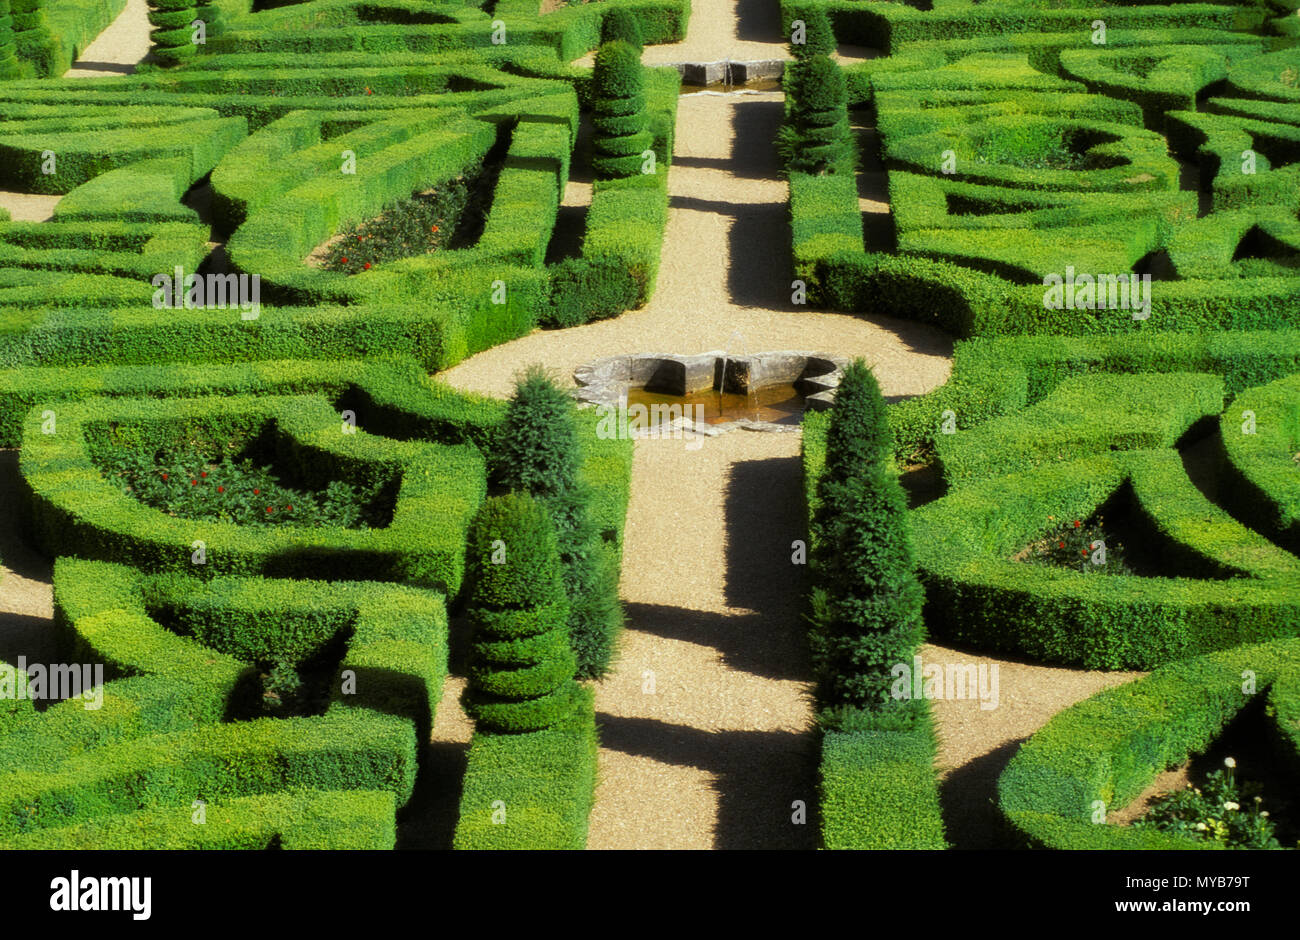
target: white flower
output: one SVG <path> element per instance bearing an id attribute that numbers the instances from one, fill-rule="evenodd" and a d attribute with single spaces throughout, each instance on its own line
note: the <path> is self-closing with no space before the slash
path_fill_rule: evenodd
<path id="1" fill-rule="evenodd" d="M 1207 827 L 1205 823 L 1201 822 L 1202 823 L 1197 823 L 1196 828 L 1199 831 L 1206 831 L 1208 827 Z"/>
<path id="2" fill-rule="evenodd" d="M 1262 797 L 1258 795 L 1254 797 L 1254 802 L 1258 803 L 1262 802 Z"/>
<path id="3" fill-rule="evenodd" d="M 1259 815 L 1262 817 L 1267 817 L 1270 815 L 1268 811 L 1260 811 Z"/>
<path id="4" fill-rule="evenodd" d="M 1239 804 L 1235 802 L 1231 801 L 1226 801 L 1223 805 L 1224 810 L 1233 811 L 1240 809 Z"/>
<path id="5" fill-rule="evenodd" d="M 1227 757 L 1224 761 L 1225 766 L 1229 768 L 1235 768 L 1236 764 L 1235 759 L 1231 757 Z"/>

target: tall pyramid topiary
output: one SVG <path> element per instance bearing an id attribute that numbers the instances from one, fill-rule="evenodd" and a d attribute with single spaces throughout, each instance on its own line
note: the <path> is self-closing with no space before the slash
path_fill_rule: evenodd
<path id="1" fill-rule="evenodd" d="M 467 562 L 470 590 L 467 613 L 473 634 L 468 684 L 462 704 L 482 729 L 503 732 L 526 732 L 546 729 L 571 713 L 579 687 L 574 680 L 575 660 L 567 638 L 568 601 L 565 594 L 555 532 L 546 508 L 524 492 L 487 498 L 471 526 Z"/>
<path id="2" fill-rule="evenodd" d="M 812 523 L 817 535 L 812 563 L 815 575 L 810 636 L 819 703 L 826 707 L 851 706 L 880 709 L 889 705 L 893 665 L 909 662 L 924 637 L 923 591 L 917 577 L 907 517 L 907 500 L 892 464 L 892 439 L 884 405 L 876 378 L 860 359 L 847 368 L 840 384 L 827 435 L 827 464 L 818 485 L 818 508 Z"/>
<path id="3" fill-rule="evenodd" d="M 791 21 L 802 21 L 803 25 L 802 34 L 803 42 L 796 42 L 792 31 L 789 49 L 792 56 L 797 59 L 801 59 L 817 55 L 830 55 L 836 51 L 836 42 L 830 18 L 824 7 L 818 6 L 801 12 Z"/>
<path id="4" fill-rule="evenodd" d="M 577 658 L 577 671 L 580 678 L 599 678 L 607 671 L 617 635 L 623 624 L 622 609 L 618 597 L 618 560 L 591 520 L 589 490 L 580 480 L 580 449 L 576 408 L 570 395 L 556 384 L 540 366 L 532 366 L 517 380 L 516 391 L 493 441 L 492 481 L 498 486 L 531 494 L 547 508 L 555 526 L 565 589 L 570 605 L 568 625 L 570 643 Z"/>
<path id="5" fill-rule="evenodd" d="M 617 178 L 634 176 L 641 173 L 644 153 L 652 148 L 653 136 L 649 131 L 644 84 L 644 71 L 637 48 L 625 41 L 617 40 L 602 44 L 596 54 L 593 75 L 593 169 L 599 178 Z"/>
<path id="6" fill-rule="evenodd" d="M 852 167 L 853 147 L 847 112 L 847 89 L 843 71 L 824 53 L 799 59 L 788 71 L 787 92 L 793 103 L 791 121 L 782 128 L 778 143 L 790 169 L 811 173 L 823 173 L 841 171 Z"/>

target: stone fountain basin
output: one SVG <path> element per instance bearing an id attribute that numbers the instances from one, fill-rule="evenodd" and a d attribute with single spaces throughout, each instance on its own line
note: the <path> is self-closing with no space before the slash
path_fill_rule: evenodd
<path id="1" fill-rule="evenodd" d="M 597 406 L 617 407 L 629 389 L 638 388 L 670 395 L 685 396 L 712 389 L 735 394 L 745 394 L 778 385 L 792 385 L 805 395 L 806 410 L 824 410 L 832 407 L 835 392 L 850 359 L 817 352 L 773 351 L 740 356 L 717 350 L 693 356 L 646 353 L 605 357 L 577 368 L 574 374 L 579 402 Z M 798 427 L 742 418 L 725 423 L 696 427 L 688 418 L 682 425 L 703 434 L 712 435 L 736 428 L 779 431 L 798 431 Z"/>

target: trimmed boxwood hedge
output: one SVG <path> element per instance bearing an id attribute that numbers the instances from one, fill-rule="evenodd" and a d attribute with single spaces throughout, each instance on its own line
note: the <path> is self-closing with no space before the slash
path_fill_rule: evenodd
<path id="1" fill-rule="evenodd" d="M 1245 520 L 1293 552 L 1300 553 L 1300 469 L 1295 458 L 1300 451 L 1300 373 L 1248 390 L 1238 396 L 1219 420 L 1224 452 L 1221 467 L 1230 483 L 1221 488 L 1224 500 L 1237 517 Z"/>
<path id="2" fill-rule="evenodd" d="M 1099 669 L 1148 668 L 1189 655 L 1300 632 L 1300 561 L 1240 524 L 1207 500 L 1188 479 L 1177 451 L 1171 450 L 1118 452 L 972 483 L 914 512 L 918 557 L 927 594 L 926 621 L 931 635 L 992 650 L 1017 652 L 1041 661 Z M 1218 573 L 1222 580 L 1084 574 L 1075 570 L 1011 561 L 1011 557 L 1051 528 L 1050 519 L 1085 519 L 1128 482 L 1146 523 L 1180 548 L 1180 554 Z"/>
<path id="3" fill-rule="evenodd" d="M 359 790 L 349 791 L 302 790 L 227 799 L 205 805 L 202 825 L 194 821 L 195 810 L 187 804 L 98 817 L 77 824 L 33 831 L 9 838 L 7 847 L 20 849 L 103 850 L 161 850 L 276 849 L 293 850 L 348 849 L 389 850 L 395 848 L 395 801 L 392 792 Z"/>
<path id="4" fill-rule="evenodd" d="M 27 492 L 27 510 L 35 543 L 50 555 L 73 554 L 135 564 L 147 570 L 181 570 L 209 577 L 219 574 L 259 574 L 400 580 L 435 587 L 456 595 L 464 572 L 464 529 L 485 494 L 483 458 L 472 445 L 429 445 L 380 439 L 362 432 L 344 433 L 341 417 L 322 398 L 249 397 L 155 400 L 105 399 L 59 406 L 57 434 L 42 434 L 42 409 L 35 409 L 26 422 L 20 463 Z M 198 431 L 208 440 L 249 439 L 272 428 L 280 460 L 298 469 L 306 479 L 401 480 L 393 522 L 385 528 L 356 531 L 328 527 L 306 530 L 292 526 L 246 529 L 231 524 L 180 519 L 142 505 L 102 477 L 92 458 L 94 447 L 110 441 L 151 451 L 176 445 Z M 206 565 L 192 565 L 193 542 L 206 543 Z"/>
<path id="5" fill-rule="evenodd" d="M 1099 809 L 1107 815 L 1127 805 L 1154 781 L 1157 774 L 1204 750 L 1254 695 L 1269 693 L 1284 758 L 1295 760 L 1295 676 L 1300 674 L 1300 644 L 1293 640 L 1248 646 L 1173 663 L 1140 680 L 1102 692 L 1056 715 L 1021 747 L 998 779 L 999 806 L 1010 823 L 1033 845 L 1062 849 L 1188 849 L 1221 847 L 1217 843 L 1193 841 L 1173 834 L 1092 822 Z"/>

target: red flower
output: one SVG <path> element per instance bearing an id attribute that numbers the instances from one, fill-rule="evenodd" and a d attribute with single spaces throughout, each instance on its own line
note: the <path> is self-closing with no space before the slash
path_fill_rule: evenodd
<path id="1" fill-rule="evenodd" d="M 167 480 L 168 478 L 168 474 L 164 472 L 161 476 L 163 480 Z"/>
<path id="2" fill-rule="evenodd" d="M 439 231 L 439 226 L 435 225 L 431 227 L 431 232 L 436 233 Z"/>
<path id="3" fill-rule="evenodd" d="M 260 489 L 254 489 L 254 495 L 259 495 L 260 493 Z"/>
<path id="4" fill-rule="evenodd" d="M 1081 524 L 1079 520 L 1075 520 L 1073 524 L 1074 528 L 1079 528 Z"/>
<path id="5" fill-rule="evenodd" d="M 191 481 L 192 485 L 197 485 L 198 481 L 196 479 L 192 479 Z"/>
<path id="6" fill-rule="evenodd" d="M 224 491 L 224 486 L 218 486 L 217 489 L 218 493 L 223 493 Z"/>
<path id="7" fill-rule="evenodd" d="M 1059 547 L 1063 549 L 1064 548 L 1066 547 L 1065 542 L 1064 543 L 1063 541 L 1059 543 Z"/>
<path id="8" fill-rule="evenodd" d="M 1088 554 L 1087 553 L 1086 549 L 1081 549 L 1081 555 L 1085 556 Z"/>
<path id="9" fill-rule="evenodd" d="M 368 270 L 371 268 L 371 264 L 369 262 L 365 262 L 363 265 L 363 269 Z"/>
<path id="10" fill-rule="evenodd" d="M 346 257 L 342 257 L 341 259 L 341 263 L 346 264 L 348 263 L 348 258 Z"/>
<path id="11" fill-rule="evenodd" d="M 273 507 L 268 506 L 267 508 L 266 506 L 266 512 L 268 513 L 272 513 L 273 511 Z"/>
<path id="12" fill-rule="evenodd" d="M 206 478 L 208 474 L 206 473 L 208 472 L 204 471 L 200 473 L 202 478 Z"/>
<path id="13" fill-rule="evenodd" d="M 293 507 L 290 505 L 289 505 L 285 507 L 287 511 L 292 511 Z"/>

